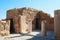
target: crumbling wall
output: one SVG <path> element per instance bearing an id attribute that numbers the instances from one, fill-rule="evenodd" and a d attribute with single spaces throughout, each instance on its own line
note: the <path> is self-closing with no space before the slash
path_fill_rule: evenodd
<path id="1" fill-rule="evenodd" d="M 26 16 L 22 15 L 22 17 L 20 14 L 20 33 L 28 33 L 29 31 L 29 27 L 27 26 L 29 26 L 26 22 Z"/>
<path id="2" fill-rule="evenodd" d="M 8 20 L 6 21 L 0 21 L 0 36 L 6 36 L 10 34 L 10 21 Z"/>
<path id="3" fill-rule="evenodd" d="M 46 30 L 51 30 L 51 31 L 54 31 L 54 18 L 50 17 L 50 15 L 41 11 L 41 12 L 38 12 L 37 15 L 39 15 L 40 18 L 39 19 L 40 21 L 39 21 L 39 24 L 41 21 L 46 20 Z M 41 28 L 41 26 L 39 26 Z M 39 25 L 40 25 L 40 24 Z"/>
<path id="4" fill-rule="evenodd" d="M 19 22 L 18 24 L 19 20 L 18 21 L 19 17 L 18 19 L 19 14 L 18 16 L 18 11 L 15 7 L 15 9 L 8 10 L 7 13 L 6 19 L 9 19 L 11 21 L 13 21 L 13 25 L 12 27 L 13 27 L 16 33 L 19 33 Z M 11 20 L 11 19 L 12 19 L 13 20 Z M 12 30 L 11 29 L 11 31 L 12 31 Z M 11 23 L 12 23 L 12 22 L 11 22 Z"/>
<path id="5" fill-rule="evenodd" d="M 54 23 L 54 19 L 51 18 L 50 15 L 41 11 L 35 10 L 37 9 L 29 8 L 24 8 L 16 9 L 17 8 L 13 9 L 7 11 L 7 15 L 6 19 L 13 19 L 14 28 L 16 33 L 19 33 L 20 32 L 19 28 L 20 29 L 19 25 L 20 27 L 19 20 L 20 22 L 19 17 L 19 15 L 23 16 L 22 15 L 26 16 L 26 22 L 28 25 L 29 21 L 32 21 L 32 29 L 35 30 L 36 28 L 36 21 L 37 21 L 38 27 L 40 30 L 41 28 L 41 22 L 42 20 L 46 20 L 47 21 L 46 25 L 46 29 L 49 30 L 54 30 L 54 25 L 53 27 Z M 38 21 L 36 20 L 37 17 Z"/>
<path id="6" fill-rule="evenodd" d="M 60 10 L 55 10 L 54 13 L 54 34 L 55 40 L 60 40 Z"/>
<path id="7" fill-rule="evenodd" d="M 36 24 L 36 20 L 34 20 L 36 17 L 37 12 L 39 11 L 32 8 L 26 8 L 24 9 L 23 10 L 22 14 L 26 16 L 26 20 L 28 24 L 30 20 L 31 22 L 32 20 L 32 29 L 35 30 Z"/>
<path id="8" fill-rule="evenodd" d="M 20 29 L 19 31 L 19 23 L 20 19 L 19 21 L 19 15 L 21 15 L 22 17 L 22 15 L 26 16 L 26 23 L 28 24 L 30 20 L 32 21 L 33 20 L 35 15 L 36 15 L 37 11 L 36 11 L 32 9 L 26 8 L 23 8 L 19 9 L 12 9 L 7 11 L 7 15 L 6 19 L 13 19 L 14 23 L 13 21 L 15 32 L 18 33 L 19 33 Z M 31 25 L 33 26 L 34 25 L 36 24 Z M 34 27 L 35 27 L 36 26 L 34 26 Z M 33 27 L 33 29 L 34 29 L 34 28 Z"/>

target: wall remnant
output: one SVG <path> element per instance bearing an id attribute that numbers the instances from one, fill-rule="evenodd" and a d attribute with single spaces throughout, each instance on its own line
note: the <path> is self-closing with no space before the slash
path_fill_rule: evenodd
<path id="1" fill-rule="evenodd" d="M 8 20 L 6 21 L 0 21 L 0 36 L 8 36 L 10 33 L 10 21 Z"/>
<path id="2" fill-rule="evenodd" d="M 22 16 L 23 15 L 27 18 L 25 19 L 26 21 L 27 26 L 28 24 L 28 29 L 29 27 L 29 23 L 31 22 L 29 22 L 31 18 L 32 24 L 32 30 L 41 29 L 41 22 L 42 20 L 46 20 L 47 21 L 46 26 L 47 31 L 48 30 L 52 30 L 53 32 L 54 28 L 54 18 L 52 18 L 49 14 L 42 12 L 44 11 L 39 11 L 35 9 L 31 8 L 27 8 L 23 7 L 25 8 L 15 9 L 17 8 L 9 10 L 8 10 L 6 15 L 6 19 L 9 19 L 11 22 L 12 23 L 10 26 L 11 28 L 11 31 L 17 33 L 20 33 L 20 29 L 19 31 L 20 27 L 20 23 L 21 19 L 20 21 L 19 16 L 20 14 Z M 11 26 L 13 24 L 12 28 Z M 13 30 L 14 28 L 14 31 L 12 31 Z M 12 19 L 13 20 L 11 20 L 11 19 Z"/>
<path id="3" fill-rule="evenodd" d="M 54 32 L 55 40 L 60 40 L 60 10 L 55 10 L 54 13 Z"/>
<path id="4" fill-rule="evenodd" d="M 44 19 L 41 23 L 41 36 L 46 36 L 46 21 Z"/>

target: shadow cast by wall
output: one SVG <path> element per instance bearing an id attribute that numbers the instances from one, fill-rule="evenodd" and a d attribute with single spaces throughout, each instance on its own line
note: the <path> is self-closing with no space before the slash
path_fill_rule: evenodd
<path id="1" fill-rule="evenodd" d="M 47 31 L 47 35 L 45 36 L 44 37 L 39 34 L 38 34 L 30 39 L 26 39 L 29 40 L 54 40 L 54 32 L 52 31 Z"/>

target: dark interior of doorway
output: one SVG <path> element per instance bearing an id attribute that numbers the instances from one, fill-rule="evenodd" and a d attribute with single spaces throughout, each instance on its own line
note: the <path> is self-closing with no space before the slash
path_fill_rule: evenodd
<path id="1" fill-rule="evenodd" d="M 13 20 L 14 19 L 9 19 L 11 20 L 10 25 L 10 34 L 16 33 L 15 32 L 14 25 Z"/>
<path id="2" fill-rule="evenodd" d="M 38 23 L 39 25 L 38 20 L 40 19 L 36 18 L 36 30 L 40 29 L 39 28 L 39 26 Z"/>

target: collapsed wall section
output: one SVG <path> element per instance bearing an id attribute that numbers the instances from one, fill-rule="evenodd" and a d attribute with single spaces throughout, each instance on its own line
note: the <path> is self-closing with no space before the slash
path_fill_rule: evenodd
<path id="1" fill-rule="evenodd" d="M 46 25 L 46 29 L 49 30 L 54 30 L 54 25 L 53 27 L 54 23 L 54 18 L 52 18 L 47 14 L 41 11 L 35 10 L 37 9 L 29 8 L 24 8 L 16 9 L 17 8 L 13 9 L 7 11 L 7 15 L 6 19 L 9 19 L 11 22 L 11 18 L 13 22 L 14 23 L 10 22 L 14 25 L 12 27 L 10 26 L 12 29 L 13 27 L 16 33 L 20 33 L 20 25 L 21 21 L 20 23 L 21 19 L 19 19 L 19 15 L 21 15 L 22 17 L 22 15 L 26 16 L 26 24 L 29 25 L 27 24 L 31 22 L 28 21 L 32 21 L 32 29 L 35 30 L 37 29 L 35 28 L 40 29 L 41 29 L 41 22 L 42 20 L 46 20 L 47 21 Z M 12 31 L 12 30 L 11 29 L 11 31 Z"/>
<path id="2" fill-rule="evenodd" d="M 6 36 L 10 34 L 10 20 L 6 20 L 8 21 L 0 21 L 0 36 Z"/>

